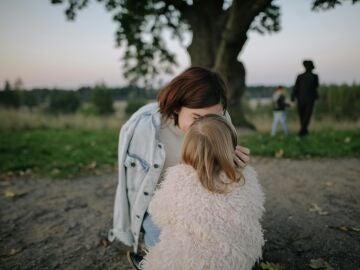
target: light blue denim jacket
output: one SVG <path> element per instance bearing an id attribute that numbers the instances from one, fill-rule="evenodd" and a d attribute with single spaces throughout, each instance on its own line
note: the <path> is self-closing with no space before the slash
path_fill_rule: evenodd
<path id="1" fill-rule="evenodd" d="M 115 199 L 113 221 L 113 227 L 109 232 L 108 240 L 113 241 L 116 239 L 129 246 L 133 246 L 135 252 L 137 251 L 139 238 L 142 222 L 162 171 L 165 159 L 165 151 L 163 145 L 159 140 L 159 133 L 161 122 L 161 116 L 158 111 L 158 103 L 151 103 L 141 108 L 135 113 L 131 117 L 122 127 L 120 131 L 118 150 L 118 182 Z"/>

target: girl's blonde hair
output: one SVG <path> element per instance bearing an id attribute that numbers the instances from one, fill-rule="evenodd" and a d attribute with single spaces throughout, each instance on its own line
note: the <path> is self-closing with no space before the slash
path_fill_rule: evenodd
<path id="1" fill-rule="evenodd" d="M 243 177 L 240 170 L 234 162 L 235 150 L 237 143 L 237 136 L 236 131 L 227 121 L 224 117 L 214 114 L 208 114 L 195 120 L 185 136 L 181 152 L 181 158 L 183 163 L 190 165 L 197 171 L 199 179 L 204 188 L 212 192 L 219 193 L 226 193 L 229 185 L 235 182 L 239 182 Z M 228 178 L 226 182 L 219 176 L 223 171 Z"/>

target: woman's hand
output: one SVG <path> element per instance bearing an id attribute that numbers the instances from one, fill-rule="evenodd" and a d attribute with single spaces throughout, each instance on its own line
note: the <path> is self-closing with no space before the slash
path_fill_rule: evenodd
<path id="1" fill-rule="evenodd" d="M 235 156 L 234 160 L 236 164 L 238 167 L 243 168 L 247 166 L 249 164 L 250 160 L 250 149 L 245 147 L 244 147 L 237 145 L 235 151 Z"/>

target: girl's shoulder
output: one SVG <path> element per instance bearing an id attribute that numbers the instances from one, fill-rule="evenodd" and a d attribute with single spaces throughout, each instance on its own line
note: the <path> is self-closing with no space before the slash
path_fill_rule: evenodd
<path id="1" fill-rule="evenodd" d="M 248 165 L 242 170 L 242 181 L 239 182 L 237 186 L 240 190 L 243 189 L 247 191 L 248 193 L 249 189 L 251 189 L 258 188 L 260 185 L 258 179 L 257 173 L 255 169 L 252 166 Z"/>
<path id="2" fill-rule="evenodd" d="M 250 179 L 255 180 L 253 181 L 257 182 L 257 173 L 253 166 L 248 165 L 244 168 L 243 173 L 244 177 Z"/>
<path id="3" fill-rule="evenodd" d="M 249 201 L 259 201 L 260 204 L 263 204 L 265 197 L 261 184 L 259 182 L 256 170 L 251 166 L 248 165 L 244 168 L 243 173 L 243 181 L 237 184 L 234 190 L 234 194 L 237 198 L 238 195 L 240 198 L 244 198 Z"/>
<path id="4" fill-rule="evenodd" d="M 193 190 L 191 189 L 196 189 L 199 184 L 197 173 L 193 167 L 189 165 L 185 164 L 177 164 L 177 165 L 170 167 L 167 168 L 164 175 L 164 180 L 161 182 L 160 187 L 167 189 L 172 189 L 181 190 L 181 192 L 188 192 L 188 189 Z"/>
<path id="5" fill-rule="evenodd" d="M 165 179 L 176 179 L 181 178 L 184 180 L 191 178 L 196 178 L 197 176 L 195 169 L 191 166 L 186 164 L 177 164 L 177 165 L 167 168 L 165 172 Z"/>
<path id="6" fill-rule="evenodd" d="M 173 166 L 167 168 L 167 172 L 170 173 L 187 173 L 194 172 L 195 170 L 192 166 L 187 164 L 181 163 L 180 163 Z"/>

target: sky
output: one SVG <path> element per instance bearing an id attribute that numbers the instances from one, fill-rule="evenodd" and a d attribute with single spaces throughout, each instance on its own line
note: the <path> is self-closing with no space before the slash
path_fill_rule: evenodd
<path id="1" fill-rule="evenodd" d="M 102 5 L 94 1 L 76 17 L 75 22 L 68 22 L 64 14 L 65 5 L 51 5 L 49 0 L 0 0 L 0 84 L 9 79 L 12 83 L 16 78 L 21 78 L 26 88 L 43 87 L 75 88 L 92 85 L 99 82 L 104 82 L 109 86 L 125 86 L 127 82 L 122 75 L 121 55 L 124 49 L 116 47 L 114 37 L 116 26 L 112 21 L 111 14 L 106 12 Z M 278 33 L 263 35 L 253 32 L 248 33 L 249 38 L 238 58 L 244 63 L 247 72 L 246 81 L 248 85 L 292 85 L 297 74 L 303 71 L 301 62 L 305 59 L 313 60 L 322 83 L 360 83 L 360 37 L 359 33 L 360 17 L 360 4 L 351 5 L 349 0 L 334 10 L 318 12 L 311 11 L 311 0 L 278 0 L 282 14 L 281 21 L 282 29 Z M 164 83 L 190 65 L 190 59 L 185 49 L 176 41 L 167 38 L 169 49 L 176 53 L 179 65 L 173 76 L 163 76 Z M 185 41 L 185 45 L 191 41 L 190 33 Z"/>

